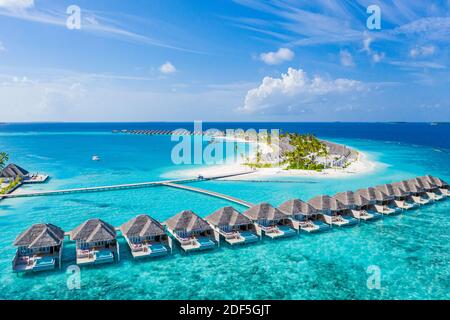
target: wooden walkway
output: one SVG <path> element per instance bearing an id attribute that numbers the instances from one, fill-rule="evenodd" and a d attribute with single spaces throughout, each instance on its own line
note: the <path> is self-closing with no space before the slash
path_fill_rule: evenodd
<path id="1" fill-rule="evenodd" d="M 204 180 L 212 180 L 231 177 L 243 175 L 248 174 L 253 172 L 251 171 L 245 171 L 231 174 L 200 178 L 194 178 L 173 180 L 159 181 L 125 184 L 105 186 L 91 187 L 69 189 L 57 190 L 40 191 L 26 192 L 20 192 L 9 194 L 4 195 L 0 195 L 0 199 L 16 198 L 31 197 L 43 196 L 62 195 L 79 193 L 100 192 L 119 190 L 141 188 L 157 186 L 170 186 L 167 184 L 183 183 L 196 182 Z M 200 193 L 205 193 L 205 190 L 198 189 Z M 228 196 L 223 195 L 224 198 Z"/>
<path id="2" fill-rule="evenodd" d="M 230 201 L 249 208 L 253 206 L 253 204 L 249 202 L 230 196 L 216 192 L 203 189 L 185 185 L 176 184 L 176 183 L 167 182 L 163 185 L 171 187 L 181 189 L 203 194 L 214 197 Z"/>

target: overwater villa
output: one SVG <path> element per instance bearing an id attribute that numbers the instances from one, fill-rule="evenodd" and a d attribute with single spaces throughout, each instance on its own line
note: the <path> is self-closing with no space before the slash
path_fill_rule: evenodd
<path id="1" fill-rule="evenodd" d="M 444 196 L 448 196 L 450 195 L 448 183 L 437 177 L 427 176 L 425 176 L 432 180 L 442 194 Z"/>
<path id="2" fill-rule="evenodd" d="M 130 248 L 133 258 L 155 257 L 167 255 L 171 250 L 171 240 L 166 234 L 163 226 L 158 221 L 147 215 L 143 214 L 134 218 L 120 226 L 120 229 Z"/>
<path id="3" fill-rule="evenodd" d="M 375 210 L 380 214 L 389 215 L 399 213 L 401 212 L 401 209 L 396 206 L 395 199 L 395 193 L 393 188 L 391 184 L 380 185 L 375 187 L 375 193 L 377 202 L 374 206 Z"/>
<path id="4" fill-rule="evenodd" d="M 261 203 L 250 208 L 243 213 L 246 216 L 254 223 L 258 232 L 262 232 L 262 234 L 269 237 L 273 239 L 292 236 L 296 234 L 296 232 L 291 219 L 288 218 L 290 217 L 278 209 L 274 207 L 268 203 Z"/>
<path id="5" fill-rule="evenodd" d="M 392 183 L 392 186 L 394 191 L 395 197 L 394 201 L 397 206 L 403 210 L 408 210 L 418 206 L 418 204 L 411 200 L 411 189 L 408 184 L 404 181 L 400 182 Z"/>
<path id="6" fill-rule="evenodd" d="M 420 179 L 416 178 L 412 178 L 414 179 L 405 180 L 410 188 L 411 192 L 411 199 L 416 203 L 420 205 L 428 204 L 428 203 L 433 200 L 428 196 L 424 186 Z"/>
<path id="7" fill-rule="evenodd" d="M 443 199 L 444 195 L 434 180 L 432 176 L 426 175 L 428 176 L 423 176 L 418 178 L 421 182 L 424 187 L 425 191 L 426 192 L 428 197 L 434 201 L 438 201 Z"/>
<path id="8" fill-rule="evenodd" d="M 254 225 L 250 219 L 240 213 L 231 206 L 227 206 L 220 209 L 207 216 L 205 219 L 220 236 L 224 238 L 226 242 L 232 245 L 239 244 L 243 244 L 257 242 L 260 238 L 260 234 L 258 235 Z"/>
<path id="9" fill-rule="evenodd" d="M 364 221 L 380 218 L 381 216 L 377 213 L 369 209 L 370 201 L 361 194 L 361 193 L 349 191 L 345 192 L 338 193 L 333 196 L 334 200 L 335 199 L 346 207 L 345 214 L 349 214 L 348 215 L 359 220 L 366 220 Z"/>
<path id="10" fill-rule="evenodd" d="M 70 232 L 70 238 L 72 241 L 76 241 L 76 263 L 79 265 L 83 265 L 109 263 L 114 262 L 115 259 L 120 260 L 119 249 L 116 237 L 117 237 L 116 231 L 114 227 L 100 219 L 90 219 L 85 222 Z"/>
<path id="11" fill-rule="evenodd" d="M 13 245 L 17 247 L 17 251 L 12 263 L 13 271 L 18 273 L 25 272 L 35 272 L 39 271 L 50 270 L 61 267 L 61 260 L 64 236 L 64 231 L 60 228 L 52 224 L 35 224 L 20 234 L 15 240 Z"/>
<path id="12" fill-rule="evenodd" d="M 12 163 L 7 165 L 4 169 L 0 171 L 0 178 L 6 179 L 9 181 L 13 181 L 18 178 L 24 183 L 42 183 L 48 181 L 48 175 L 37 174 L 37 173 L 33 174 L 29 172 L 23 168 L 15 164 Z"/>
<path id="13" fill-rule="evenodd" d="M 322 195 L 311 199 L 308 202 L 310 205 L 320 212 L 325 222 L 330 225 L 342 226 L 355 224 L 359 221 L 347 215 L 346 216 L 347 207 L 336 199 L 331 197 L 327 195 Z"/>
<path id="14" fill-rule="evenodd" d="M 303 201 L 300 199 L 293 199 L 285 202 L 278 207 L 282 212 L 289 216 L 292 221 L 294 226 L 296 229 L 308 232 L 315 232 L 328 229 L 331 227 L 329 225 L 320 220 L 319 215 L 318 217 L 319 212 L 308 203 Z"/>
<path id="15" fill-rule="evenodd" d="M 216 239 L 214 231 L 210 225 L 206 221 L 190 210 L 186 210 L 179 213 L 173 217 L 167 220 L 163 223 L 166 227 L 167 230 L 180 245 L 183 250 L 187 252 L 190 251 L 211 249 L 216 248 L 219 238 Z"/>

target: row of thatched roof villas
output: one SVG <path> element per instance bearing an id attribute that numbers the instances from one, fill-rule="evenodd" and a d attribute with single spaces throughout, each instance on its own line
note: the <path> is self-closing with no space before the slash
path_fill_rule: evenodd
<path id="1" fill-rule="evenodd" d="M 174 241 L 184 252 L 217 248 L 222 240 L 230 245 L 254 243 L 265 237 L 273 239 L 297 235 L 300 231 L 313 232 L 329 229 L 335 226 L 351 225 L 393 214 L 448 197 L 450 193 L 448 184 L 439 178 L 428 176 L 424 176 L 404 181 L 340 193 L 331 197 L 327 195 L 318 196 L 306 202 L 299 199 L 286 201 L 277 208 L 267 203 L 258 204 L 241 213 L 232 207 L 224 207 L 203 218 L 189 210 L 183 211 L 161 223 L 147 215 L 139 215 L 117 228 L 100 219 L 89 219 L 68 233 L 53 224 L 35 224 L 18 236 L 13 244 L 18 248 L 13 261 L 13 271 L 20 272 L 50 270 L 61 266 L 61 259 L 65 237 L 76 243 L 76 264 L 81 265 L 99 264 L 118 261 L 120 257 L 118 239 L 118 230 L 128 245 L 133 258 L 156 257 L 171 254 Z"/>

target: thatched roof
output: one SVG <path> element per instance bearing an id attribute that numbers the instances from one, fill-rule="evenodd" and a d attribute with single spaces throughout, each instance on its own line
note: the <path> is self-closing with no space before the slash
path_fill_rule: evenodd
<path id="1" fill-rule="evenodd" d="M 397 183 L 392 183 L 392 187 L 394 192 L 394 195 L 398 197 L 403 197 L 408 196 L 411 192 L 409 187 L 407 183 L 405 186 L 402 182 L 395 182 Z"/>
<path id="2" fill-rule="evenodd" d="M 354 195 L 355 205 L 359 207 L 361 207 L 369 205 L 372 200 L 370 200 L 363 196 L 362 194 L 358 193 L 355 192 Z"/>
<path id="3" fill-rule="evenodd" d="M 31 249 L 36 248 L 57 246 L 61 244 L 64 239 L 64 231 L 60 228 L 52 224 L 35 224 L 23 232 L 18 236 L 14 242 L 14 246 L 27 247 Z"/>
<path id="4" fill-rule="evenodd" d="M 346 206 L 352 206 L 356 204 L 354 192 L 350 191 L 345 191 L 347 192 L 343 192 L 335 194 L 332 198 L 336 199 L 337 200 L 341 203 Z"/>
<path id="5" fill-rule="evenodd" d="M 247 225 L 252 223 L 250 219 L 243 215 L 238 212 L 237 210 L 230 206 L 228 206 L 220 209 L 207 216 L 205 220 L 216 226 L 232 226 Z"/>
<path id="6" fill-rule="evenodd" d="M 113 241 L 116 237 L 116 232 L 114 227 L 100 219 L 91 219 L 86 221 L 82 224 L 70 232 L 70 239 L 74 241 L 96 242 L 99 241 Z"/>
<path id="7" fill-rule="evenodd" d="M 278 209 L 274 207 L 268 203 L 261 203 L 259 204 L 254 206 L 245 211 L 243 214 L 253 221 L 262 220 L 264 219 L 269 220 L 278 220 L 287 218 L 288 216 Z"/>
<path id="8" fill-rule="evenodd" d="M 165 235 L 164 227 L 156 220 L 147 215 L 143 214 L 134 218 L 120 226 L 120 229 L 123 234 L 124 235 L 129 238 L 132 237 L 139 237 L 143 238 L 145 237 L 160 236 Z"/>
<path id="9" fill-rule="evenodd" d="M 449 186 L 448 183 L 441 179 L 437 177 L 432 177 L 432 176 L 430 177 L 437 187 L 442 188 L 448 187 Z"/>
<path id="10" fill-rule="evenodd" d="M 285 202 L 279 206 L 279 209 L 286 214 L 291 215 L 295 215 L 299 214 L 306 215 L 313 215 L 318 213 L 318 211 L 308 203 L 303 201 L 299 199 L 293 199 Z"/>
<path id="11" fill-rule="evenodd" d="M 15 164 L 9 164 L 1 171 L 0 176 L 0 177 L 7 178 L 14 178 L 14 179 L 18 176 L 22 178 L 28 175 L 29 173 L 28 171 L 19 166 Z"/>
<path id="12" fill-rule="evenodd" d="M 395 193 L 393 188 L 391 184 L 383 184 L 385 185 L 380 185 L 375 187 L 376 191 L 378 192 L 377 196 L 377 200 L 384 201 L 391 200 L 395 197 Z"/>
<path id="13" fill-rule="evenodd" d="M 317 210 L 322 211 L 329 211 L 327 210 L 336 211 L 346 210 L 346 206 L 334 198 L 329 197 L 331 196 L 325 195 L 321 195 L 316 197 L 309 200 L 308 203 L 312 206 Z"/>
<path id="14" fill-rule="evenodd" d="M 419 179 L 415 178 L 407 180 L 408 185 L 409 185 L 412 192 L 422 192 L 425 190 L 425 186 L 423 184 Z M 414 189 L 415 191 L 412 190 Z"/>
<path id="15" fill-rule="evenodd" d="M 377 198 L 378 193 L 375 188 L 371 187 L 363 189 L 361 189 L 357 190 L 355 193 L 356 196 L 362 197 L 366 199 L 370 202 L 373 202 L 378 200 L 378 196 Z"/>
<path id="16" fill-rule="evenodd" d="M 435 188 L 437 187 L 436 183 L 432 180 L 431 176 L 423 176 L 421 177 L 415 178 L 420 181 L 426 190 L 430 190 Z"/>
<path id="17" fill-rule="evenodd" d="M 191 210 L 186 210 L 181 212 L 169 219 L 164 222 L 164 224 L 174 231 L 185 231 L 189 232 L 196 231 L 204 231 L 211 230 L 211 228 L 207 222 L 201 218 Z"/>
<path id="18" fill-rule="evenodd" d="M 418 185 L 418 184 L 411 180 L 405 180 L 401 182 L 407 185 L 411 193 L 419 193 L 423 191 L 423 188 Z"/>

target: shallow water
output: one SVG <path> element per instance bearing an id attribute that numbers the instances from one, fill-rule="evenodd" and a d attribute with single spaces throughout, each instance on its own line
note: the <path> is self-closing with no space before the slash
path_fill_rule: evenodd
<path id="1" fill-rule="evenodd" d="M 214 251 L 185 255 L 176 250 L 170 257 L 138 262 L 133 261 L 125 244 L 121 239 L 121 263 L 81 269 L 81 290 L 68 290 L 65 269 L 73 264 L 74 246 L 69 242 L 64 249 L 64 264 L 61 270 L 17 277 L 11 270 L 11 261 L 14 255 L 13 241 L 20 232 L 34 222 L 51 222 L 68 231 L 88 218 L 99 217 L 117 226 L 140 213 L 147 213 L 162 221 L 184 209 L 192 209 L 203 217 L 229 202 L 163 186 L 119 191 L 7 200 L 0 202 L 0 299 L 450 299 L 450 243 L 449 200 L 422 207 L 403 214 L 348 228 L 337 228 L 321 234 L 301 236 L 279 241 L 266 240 L 258 244 L 235 248 L 224 245 Z M 89 127 L 71 124 L 40 127 L 29 125 L 0 127 L 0 149 L 8 151 L 13 161 L 30 170 L 48 173 L 52 178 L 49 183 L 30 189 L 50 189 L 158 180 L 169 171 L 181 169 L 170 162 L 170 150 L 173 145 L 168 138 L 110 134 L 111 127 L 122 130 L 123 126 L 100 125 Z M 370 130 L 363 126 L 358 137 L 358 125 L 348 129 L 344 124 L 316 124 L 318 133 L 335 141 L 348 144 L 368 154 L 370 158 L 380 164 L 375 172 L 343 178 L 289 178 L 290 182 L 280 183 L 274 182 L 258 183 L 235 181 L 212 181 L 195 183 L 200 187 L 232 195 L 255 203 L 267 200 L 276 206 L 295 196 L 306 200 L 318 194 L 331 194 L 430 173 L 450 181 L 450 152 L 443 135 L 436 135 L 436 141 L 410 138 L 417 136 L 418 127 L 401 125 L 403 137 L 376 133 L 370 140 Z M 367 286 L 369 266 L 376 266 L 381 272 L 381 289 L 371 289 Z M 423 125 L 419 128 L 426 137 L 433 135 L 428 130 L 450 130 Z M 91 161 L 92 153 L 102 156 L 100 163 Z M 180 124 L 156 124 L 161 127 L 176 128 Z M 155 128 L 155 124 L 147 124 L 147 128 Z M 289 131 L 296 125 L 287 124 Z M 386 124 L 379 124 L 381 131 Z"/>

